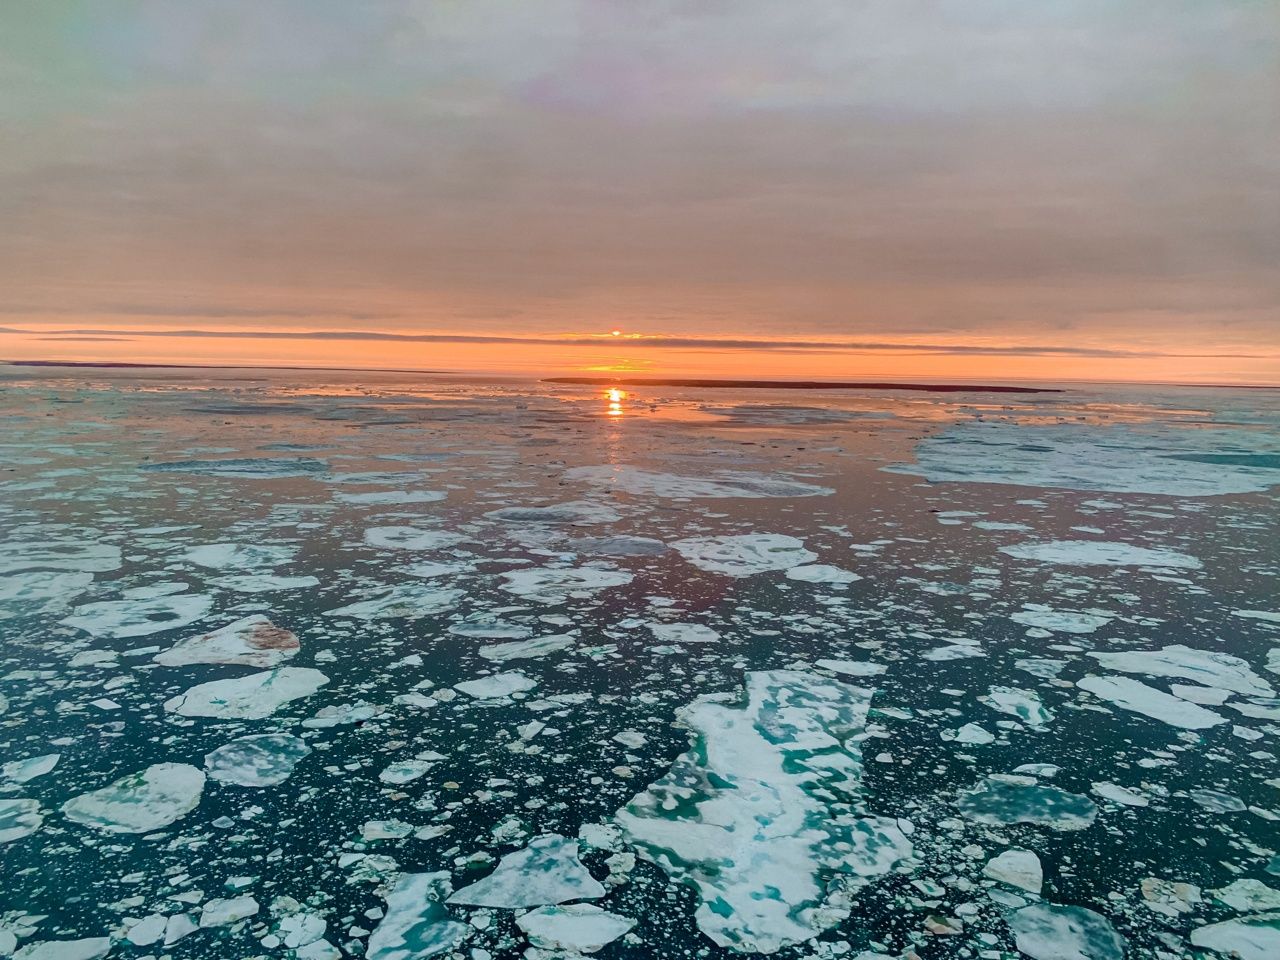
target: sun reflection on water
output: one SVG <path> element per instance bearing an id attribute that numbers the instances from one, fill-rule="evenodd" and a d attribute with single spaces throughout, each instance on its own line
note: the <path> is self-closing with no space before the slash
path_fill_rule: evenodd
<path id="1" fill-rule="evenodd" d="M 623 402 L 628 396 L 626 392 L 615 388 L 611 388 L 605 391 L 605 399 L 607 403 L 606 415 L 610 417 L 620 417 L 624 415 L 624 411 Z"/>

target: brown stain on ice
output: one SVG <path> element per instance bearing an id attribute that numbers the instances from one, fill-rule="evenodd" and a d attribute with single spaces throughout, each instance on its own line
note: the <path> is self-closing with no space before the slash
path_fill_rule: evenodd
<path id="1" fill-rule="evenodd" d="M 267 622 L 253 625 L 247 632 L 244 638 L 246 645 L 255 649 L 264 650 L 297 650 L 300 646 L 297 636 L 288 630 Z"/>

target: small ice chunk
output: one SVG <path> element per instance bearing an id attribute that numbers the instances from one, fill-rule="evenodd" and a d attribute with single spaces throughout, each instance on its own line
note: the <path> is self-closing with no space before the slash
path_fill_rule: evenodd
<path id="1" fill-rule="evenodd" d="M 456 546 L 467 538 L 452 532 L 408 526 L 380 526 L 367 529 L 364 534 L 364 542 L 377 548 L 422 551 L 436 550 Z"/>
<path id="2" fill-rule="evenodd" d="M 395 585 L 379 587 L 368 592 L 377 594 L 369 599 L 323 611 L 323 616 L 346 617 L 368 621 L 401 618 L 411 619 L 436 614 L 451 609 L 463 594 L 463 590 L 438 587 L 420 582 L 408 582 Z"/>
<path id="3" fill-rule="evenodd" d="M 1073 634 L 1090 634 L 1113 620 L 1113 616 L 1092 612 L 1055 610 L 1044 607 L 1033 607 L 1029 605 L 1027 609 L 1010 614 L 1009 618 L 1018 623 L 1030 627 L 1057 632 Z"/>

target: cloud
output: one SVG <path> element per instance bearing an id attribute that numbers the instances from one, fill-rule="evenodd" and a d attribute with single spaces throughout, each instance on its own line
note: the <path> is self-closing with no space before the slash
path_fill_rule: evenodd
<path id="1" fill-rule="evenodd" d="M 110 338 L 114 339 L 151 338 L 395 342 L 416 343 L 497 344 L 510 345 L 663 349 L 752 351 L 803 351 L 974 356 L 1047 356 L 1113 358 L 1203 357 L 1253 359 L 1277 357 L 1280 353 L 1191 353 L 1082 347 L 1054 344 L 995 345 L 964 343 L 924 343 L 871 340 L 759 338 L 720 338 L 669 336 L 613 336 L 593 335 L 533 336 L 324 330 L 302 331 L 266 330 L 148 329 L 76 329 L 56 331 L 65 339 Z M 48 340 L 47 331 L 0 328 L 0 333 L 17 334 L 45 333 Z"/>

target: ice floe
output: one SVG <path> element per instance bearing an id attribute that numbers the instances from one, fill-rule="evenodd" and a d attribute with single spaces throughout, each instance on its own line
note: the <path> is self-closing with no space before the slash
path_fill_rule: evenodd
<path id="1" fill-rule="evenodd" d="M 1061 565 L 1098 566 L 1135 566 L 1192 569 L 1200 569 L 1203 565 L 1198 559 L 1172 550 L 1147 548 L 1120 542 L 1076 540 L 1059 540 L 1027 543 L 1000 547 L 1001 552 L 1016 558 Z"/>
<path id="2" fill-rule="evenodd" d="M 722 471 L 714 478 L 690 477 L 620 465 L 578 466 L 565 472 L 564 479 L 573 482 L 583 482 L 634 495 L 684 499 L 713 498 L 775 498 L 825 496 L 835 493 L 832 488 L 753 474 Z"/>
<path id="3" fill-rule="evenodd" d="M 1020 849 L 1009 849 L 988 861 L 983 870 L 983 874 L 991 878 L 1034 894 L 1039 895 L 1043 885 L 1043 870 L 1040 860 L 1034 852 Z"/>
<path id="4" fill-rule="evenodd" d="M 420 551 L 436 550 L 454 546 L 464 541 L 466 537 L 446 531 L 409 526 L 380 526 L 367 529 L 364 533 L 364 540 L 368 545 L 379 548 Z"/>
<path id="5" fill-rule="evenodd" d="M 311 575 L 293 577 L 268 574 L 246 574 L 211 578 L 208 582 L 212 585 L 237 592 L 250 594 L 265 593 L 303 589 L 319 585 L 319 579 Z"/>
<path id="6" fill-rule="evenodd" d="M 678 722 L 691 732 L 691 749 L 677 758 L 669 772 L 617 813 L 616 821 L 629 841 L 676 880 L 695 888 L 701 901 L 695 915 L 699 928 L 717 944 L 741 951 L 773 952 L 786 945 L 812 939 L 848 915 L 848 903 L 830 896 L 829 878 L 836 874 L 853 887 L 885 873 L 911 853 L 911 847 L 896 820 L 860 815 L 862 763 L 855 736 L 864 729 L 872 692 L 812 674 L 781 670 L 747 673 L 745 703 L 720 695 L 703 696 L 679 711 Z"/>
<path id="7" fill-rule="evenodd" d="M 40 941 L 24 945 L 13 954 L 15 960 L 97 960 L 108 955 L 113 942 L 107 937 L 96 937 L 71 940 L 54 940 Z"/>
<path id="8" fill-rule="evenodd" d="M 817 555 L 806 549 L 802 539 L 782 534 L 747 534 L 688 538 L 675 541 L 670 545 L 686 560 L 703 571 L 737 577 L 743 577 L 805 565 L 816 559 Z"/>
<path id="9" fill-rule="evenodd" d="M 431 873 L 402 873 L 386 897 L 386 912 L 370 936 L 366 954 L 367 960 L 423 960 L 450 951 L 468 936 L 470 928 L 451 919 L 442 901 L 447 897 L 450 889 L 450 879 L 447 871 Z"/>
<path id="10" fill-rule="evenodd" d="M 10 541 L 0 545 L 0 574 L 8 574 L 30 570 L 59 570 L 92 573 L 118 570 L 122 564 L 122 553 L 118 546 L 111 544 L 48 541 L 32 542 Z"/>
<path id="11" fill-rule="evenodd" d="M 554 834 L 545 834 L 532 839 L 524 848 L 504 856 L 491 874 L 459 890 L 447 899 L 449 903 L 510 909 L 559 904 L 574 900 L 600 898 L 606 893 L 604 886 L 594 878 L 578 858 L 578 841 Z"/>
<path id="12" fill-rule="evenodd" d="M 312 752 L 305 742 L 291 734 L 273 733 L 241 737 L 213 750 L 204 756 L 204 764 L 209 777 L 220 782 L 249 787 L 273 786 L 283 782 L 291 775 L 296 763 Z"/>
<path id="13" fill-rule="evenodd" d="M 74 822 L 111 833 L 147 833 L 164 828 L 191 813 L 199 804 L 206 782 L 205 774 L 199 769 L 188 764 L 166 762 L 152 765 L 143 770 L 121 778 L 102 788 L 79 795 L 64 803 L 61 808 L 63 815 Z"/>
<path id="14" fill-rule="evenodd" d="M 507 507 L 485 513 L 486 518 L 512 523 L 555 524 L 577 525 L 584 524 L 608 523 L 621 519 L 618 511 L 606 505 L 585 501 L 573 501 L 545 506 L 521 507 Z"/>
<path id="15" fill-rule="evenodd" d="M 446 499 L 448 492 L 437 490 L 380 490 L 358 492 L 340 491 L 334 494 L 333 499 L 338 502 L 350 505 L 361 506 L 405 505 L 437 502 Z"/>
<path id="16" fill-rule="evenodd" d="M 0 843 L 9 843 L 27 836 L 39 829 L 43 822 L 40 804 L 37 800 L 29 798 L 0 798 Z"/>
<path id="17" fill-rule="evenodd" d="M 636 921 L 610 912 L 591 904 L 569 904 L 558 906 L 544 906 L 518 917 L 517 924 L 534 947 L 549 950 L 561 950 L 585 954 L 594 953 L 625 934 L 636 925 Z"/>
<path id="18" fill-rule="evenodd" d="M 1023 907 L 1012 914 L 1009 921 L 1019 952 L 1035 960 L 1124 960 L 1125 942 L 1105 917 L 1084 907 L 1040 903 Z"/>
<path id="19" fill-rule="evenodd" d="M 63 624 L 83 630 L 94 636 L 121 638 L 146 636 L 163 631 L 187 626 L 203 618 L 213 606 L 213 599 L 207 595 L 182 593 L 141 599 L 128 599 L 96 602 L 75 607 L 71 615 L 61 620 Z"/>
<path id="20" fill-rule="evenodd" d="M 991 775 L 969 790 L 961 791 L 956 804 L 967 819 L 991 825 L 1027 823 L 1045 826 L 1057 831 L 1073 831 L 1087 828 L 1093 823 L 1097 813 L 1096 805 L 1086 797 L 1051 786 L 1038 783 L 1034 778 L 1014 775 Z"/>
<path id="21" fill-rule="evenodd" d="M 173 647 L 154 656 L 153 661 L 164 666 L 180 666 L 203 663 L 218 664 L 233 664 L 266 668 L 277 666 L 296 655 L 300 647 L 298 639 L 291 631 L 277 626 L 261 615 L 253 615 L 211 632 L 177 641 Z"/>
<path id="22" fill-rule="evenodd" d="M 1230 691 L 1247 696 L 1272 697 L 1275 691 L 1267 681 L 1255 674 L 1246 660 L 1228 654 L 1191 648 L 1176 643 L 1153 651 L 1093 652 L 1087 654 L 1109 669 L 1127 673 L 1137 673 L 1155 677 L 1170 677 L 1191 680 L 1207 686 Z"/>
<path id="23" fill-rule="evenodd" d="M 1267 435 L 1227 429 L 1195 429 L 1153 425 L 1141 430 L 1132 427 L 1066 424 L 1034 426 L 999 421 L 955 425 L 916 444 L 916 464 L 892 466 L 885 470 L 922 476 L 933 482 L 958 481 L 1187 497 L 1203 497 L 1264 491 L 1280 483 L 1280 450 L 1258 448 L 1259 441 L 1269 441 Z"/>
<path id="24" fill-rule="evenodd" d="M 94 580 L 93 573 L 81 572 L 28 571 L 0 577 L 0 620 L 14 616 L 56 612 L 64 609 L 72 599 L 84 592 Z"/>
<path id="25" fill-rule="evenodd" d="M 621 586 L 631 582 L 633 576 L 627 571 L 604 569 L 594 567 L 560 568 L 548 567 L 509 571 L 502 574 L 503 580 L 502 589 L 521 597 L 543 603 L 561 603 L 570 598 L 580 598 L 611 587 Z"/>
<path id="26" fill-rule="evenodd" d="M 570 635 L 558 634 L 486 646 L 478 649 L 478 654 L 487 660 L 500 662 L 509 660 L 538 658 L 573 647 L 576 639 Z"/>
<path id="27" fill-rule="evenodd" d="M 409 619 L 436 614 L 451 609 L 463 595 L 462 590 L 418 582 L 407 582 L 399 584 L 374 588 L 366 591 L 375 595 L 369 598 L 322 612 L 325 616 L 350 618 L 362 620 L 378 620 L 400 618 Z"/>
<path id="28" fill-rule="evenodd" d="M 1206 729 L 1225 722 L 1225 718 L 1209 710 L 1127 677 L 1089 675 L 1075 682 L 1078 687 L 1125 710 L 1159 720 L 1173 726 L 1191 730 Z"/>
<path id="29" fill-rule="evenodd" d="M 1280 912 L 1268 912 L 1233 919 L 1199 927 L 1191 932 L 1190 941 L 1194 946 L 1212 950 L 1234 960 L 1273 960 L 1280 955 Z"/>
<path id="30" fill-rule="evenodd" d="M 20 760 L 9 761 L 0 766 L 0 777 L 15 783 L 25 783 L 51 772 L 58 764 L 61 754 L 52 753 Z"/>
<path id="31" fill-rule="evenodd" d="M 1048 631 L 1075 634 L 1090 634 L 1112 621 L 1112 616 L 1096 612 L 1091 612 L 1056 610 L 1041 606 L 1028 605 L 1026 609 L 1009 614 L 1010 619 L 1022 625 Z"/>
<path id="32" fill-rule="evenodd" d="M 329 682 L 329 678 L 314 668 L 279 667 L 274 669 L 239 677 L 202 683 L 165 702 L 164 710 L 183 716 L 228 719 L 261 719 L 269 716 L 286 703 L 312 695 Z"/>
<path id="33" fill-rule="evenodd" d="M 312 458 L 299 457 L 295 458 L 256 458 L 171 461 L 143 464 L 138 468 L 143 472 L 180 473 L 240 479 L 269 479 L 312 476 L 325 473 L 329 467 L 325 461 Z"/>
<path id="34" fill-rule="evenodd" d="M 523 693 L 537 686 L 537 682 L 517 671 L 509 671 L 455 684 L 454 688 L 472 698 L 479 700 L 494 700 L 509 697 L 517 693 Z"/>
<path id="35" fill-rule="evenodd" d="M 862 579 L 859 575 L 843 568 L 822 564 L 809 564 L 789 568 L 785 571 L 787 578 L 796 581 L 844 586 Z"/>
<path id="36" fill-rule="evenodd" d="M 649 628 L 655 639 L 662 643 L 673 644 L 700 643 L 717 643 L 721 638 L 720 634 L 711 628 L 703 624 L 691 623 L 650 623 Z"/>
<path id="37" fill-rule="evenodd" d="M 242 570 L 277 566 L 291 562 L 298 550 L 296 546 L 281 544 L 216 543 L 189 548 L 182 557 L 187 563 L 218 570 Z"/>
<path id="38" fill-rule="evenodd" d="M 1033 728 L 1042 728 L 1053 719 L 1053 713 L 1044 706 L 1039 695 L 1033 691 L 999 685 L 991 687 L 988 695 L 979 697 L 979 701 L 999 712 L 1014 716 Z"/>

